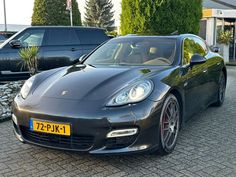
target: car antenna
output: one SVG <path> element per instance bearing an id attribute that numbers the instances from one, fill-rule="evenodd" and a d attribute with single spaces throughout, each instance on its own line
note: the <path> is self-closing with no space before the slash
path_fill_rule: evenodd
<path id="1" fill-rule="evenodd" d="M 179 33 L 177 29 L 176 31 L 172 32 L 171 35 L 178 35 Z"/>

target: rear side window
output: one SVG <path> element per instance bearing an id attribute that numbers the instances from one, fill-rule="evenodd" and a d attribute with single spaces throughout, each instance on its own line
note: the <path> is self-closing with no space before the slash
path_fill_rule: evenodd
<path id="1" fill-rule="evenodd" d="M 75 29 L 66 29 L 60 28 L 56 28 L 54 29 L 48 29 L 47 36 L 46 45 L 76 45 L 80 44 L 80 42 L 74 30 Z"/>
<path id="2" fill-rule="evenodd" d="M 97 29 L 93 29 L 79 28 L 81 29 L 76 29 L 76 32 L 78 36 L 80 41 L 81 41 L 81 44 L 95 44 L 97 45 L 102 43 L 107 40 L 108 40 L 108 38 L 104 32 L 103 30 Z"/>

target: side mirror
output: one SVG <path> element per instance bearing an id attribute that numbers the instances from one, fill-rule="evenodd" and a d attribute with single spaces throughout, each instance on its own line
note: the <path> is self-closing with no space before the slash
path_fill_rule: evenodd
<path id="1" fill-rule="evenodd" d="M 213 48 L 212 46 L 212 51 L 216 53 L 220 53 L 220 48 L 215 46 Z"/>
<path id="2" fill-rule="evenodd" d="M 9 43 L 12 48 L 21 48 L 22 46 L 21 42 L 18 40 L 13 40 L 9 42 Z"/>
<path id="3" fill-rule="evenodd" d="M 87 56 L 85 53 L 84 55 L 83 55 L 79 58 L 74 60 L 73 63 L 74 64 L 80 63 L 80 64 L 84 61 Z"/>
<path id="4" fill-rule="evenodd" d="M 205 57 L 202 56 L 198 54 L 194 54 L 191 58 L 190 65 L 191 66 L 198 64 L 200 64 L 206 62 L 206 61 Z"/>

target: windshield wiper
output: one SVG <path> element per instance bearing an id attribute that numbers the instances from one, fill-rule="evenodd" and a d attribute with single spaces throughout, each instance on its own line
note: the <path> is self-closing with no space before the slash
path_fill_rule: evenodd
<path id="1" fill-rule="evenodd" d="M 95 66 L 91 64 L 84 64 L 90 66 L 95 68 Z"/>

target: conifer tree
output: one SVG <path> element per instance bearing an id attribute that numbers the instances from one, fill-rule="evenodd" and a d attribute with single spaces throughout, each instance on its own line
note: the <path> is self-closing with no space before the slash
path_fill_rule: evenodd
<path id="1" fill-rule="evenodd" d="M 114 18 L 113 20 L 114 12 L 113 10 L 112 12 L 113 5 L 111 1 L 112 0 L 86 0 L 86 5 L 85 9 L 86 9 L 85 15 L 85 19 L 84 24 L 87 26 L 99 27 L 108 29 L 110 27 L 114 24 Z"/>
<path id="2" fill-rule="evenodd" d="M 51 25 L 63 25 L 67 26 L 70 25 L 70 17 L 69 12 L 70 11 L 66 10 L 66 0 L 35 0 L 34 5 L 33 13 L 32 18 L 32 26 Z M 76 0 L 72 0 L 73 23 L 75 25 L 81 25 L 81 18 L 80 13 L 78 7 L 78 2 L 77 4 Z"/>
<path id="3" fill-rule="evenodd" d="M 81 26 L 82 25 L 81 18 L 81 14 L 79 10 L 77 1 L 76 0 L 72 0 L 72 7 L 73 21 L 73 25 L 76 26 Z"/>

